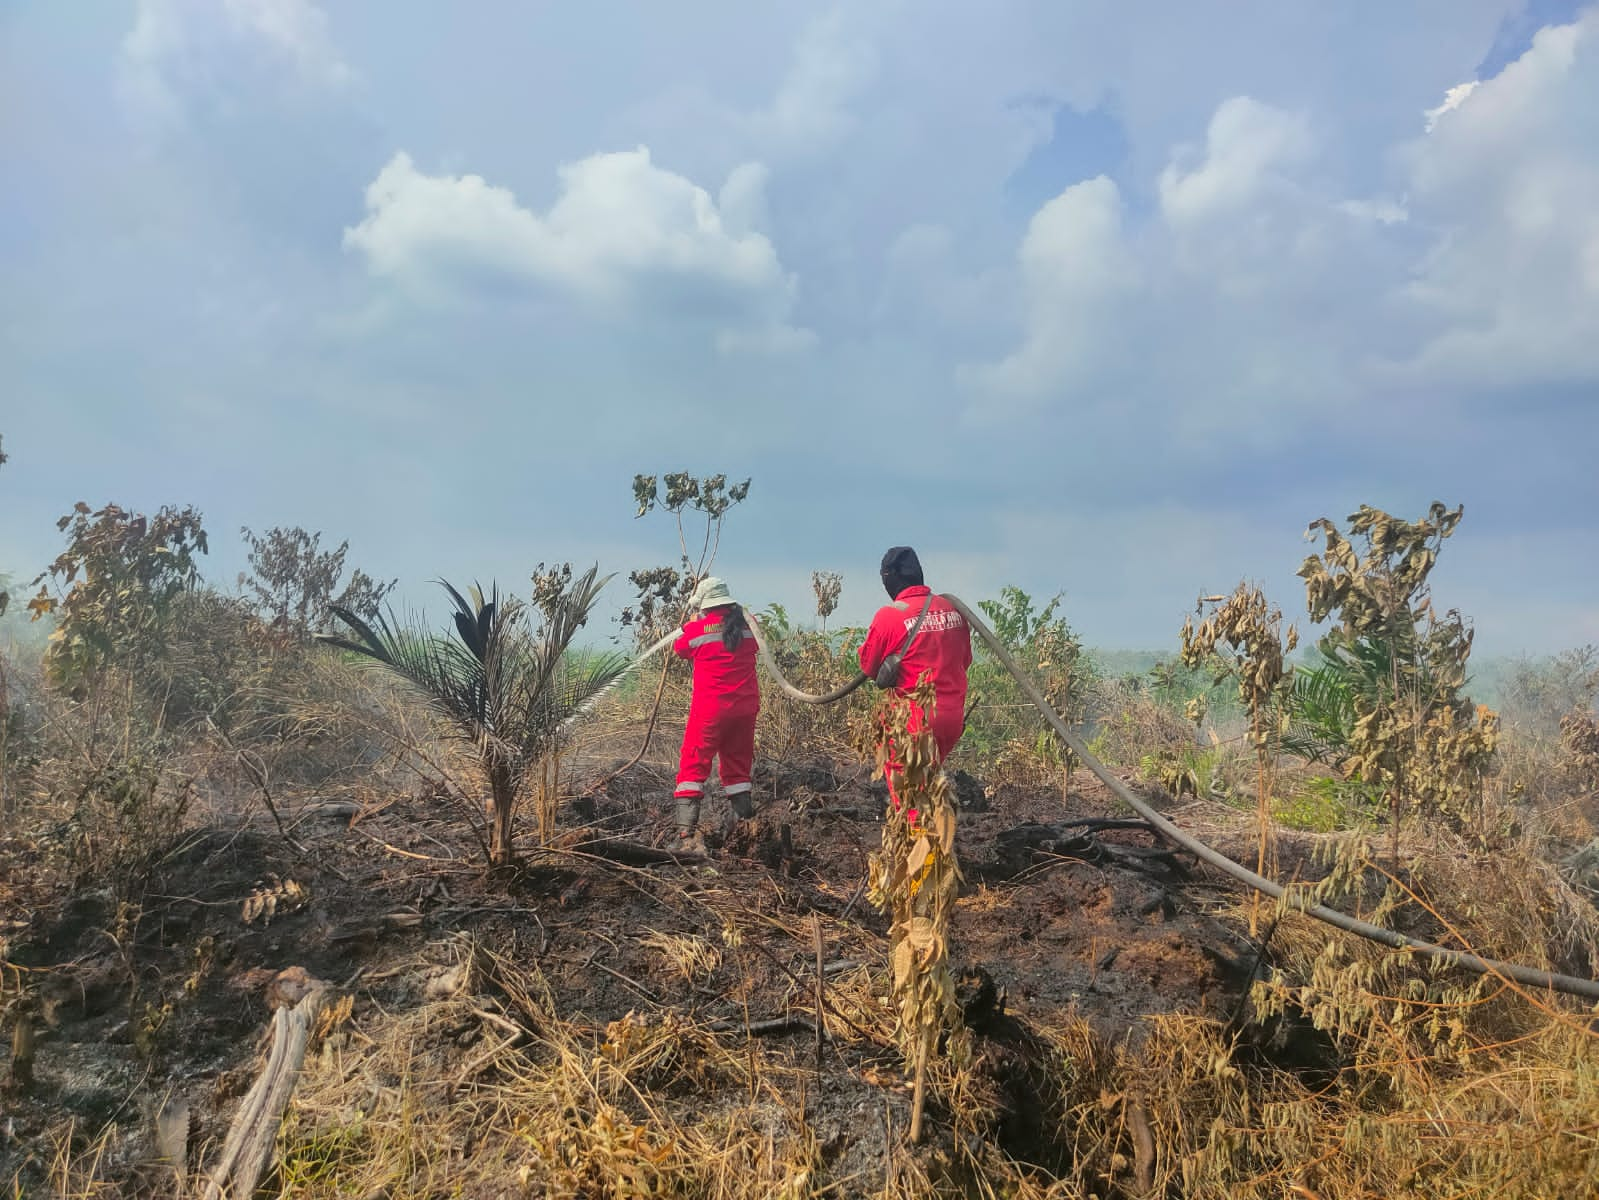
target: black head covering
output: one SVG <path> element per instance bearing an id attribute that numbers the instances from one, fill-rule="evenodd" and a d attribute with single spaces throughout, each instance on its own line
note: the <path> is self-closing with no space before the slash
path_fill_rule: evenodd
<path id="1" fill-rule="evenodd" d="M 914 549 L 908 546 L 897 546 L 889 549 L 883 556 L 880 567 L 881 578 L 889 597 L 895 597 L 907 587 L 923 585 L 924 580 L 922 568 Z"/>

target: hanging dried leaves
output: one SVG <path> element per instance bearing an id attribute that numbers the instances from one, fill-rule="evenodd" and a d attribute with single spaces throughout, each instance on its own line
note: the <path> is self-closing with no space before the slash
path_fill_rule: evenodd
<path id="1" fill-rule="evenodd" d="M 1182 630 L 1182 662 L 1193 669 L 1212 661 L 1222 664 L 1217 681 L 1229 674 L 1236 679 L 1239 698 L 1249 714 L 1251 739 L 1256 748 L 1258 763 L 1257 790 L 1258 873 L 1265 874 L 1272 861 L 1270 799 L 1274 761 L 1273 736 L 1281 733 L 1281 722 L 1275 714 L 1286 711 L 1281 704 L 1292 684 L 1292 669 L 1284 659 L 1298 644 L 1297 630 L 1290 624 L 1284 636 L 1281 610 L 1271 606 L 1260 589 L 1243 582 L 1196 629 L 1190 616 Z M 1216 597 L 1201 598 L 1195 612 L 1202 614 L 1207 603 L 1217 604 Z M 1258 901 L 1251 917 L 1251 933 L 1258 922 Z M 1196 710 L 1188 714 L 1198 725 L 1204 714 Z"/>
<path id="2" fill-rule="evenodd" d="M 1307 535 L 1323 537 L 1323 553 L 1306 558 L 1298 573 L 1306 582 L 1308 608 L 1313 621 L 1335 618 L 1338 624 L 1319 644 L 1327 666 L 1348 696 L 1354 719 L 1349 731 L 1347 752 L 1337 755 L 1346 775 L 1376 786 L 1388 799 L 1395 830 L 1406 805 L 1461 823 L 1480 796 L 1482 780 L 1491 765 L 1499 733 L 1498 715 L 1462 696 L 1474 633 L 1457 610 L 1439 615 L 1432 604 L 1429 579 L 1443 543 L 1457 528 L 1464 510 L 1434 502 L 1423 520 L 1406 522 L 1366 505 L 1348 519 L 1351 535 L 1365 539 L 1363 554 L 1326 518 L 1311 523 Z"/>
<path id="3" fill-rule="evenodd" d="M 1181 631 L 1183 664 L 1195 669 L 1220 659 L 1223 674 L 1236 678 L 1239 699 L 1251 716 L 1251 735 L 1257 747 L 1265 747 L 1269 733 L 1267 715 L 1281 690 L 1293 674 L 1284 657 L 1298 646 L 1297 630 L 1290 624 L 1284 636 L 1281 611 L 1271 606 L 1260 589 L 1242 582 L 1196 629 L 1190 616 Z M 1202 614 L 1206 603 L 1216 603 L 1215 596 L 1200 600 L 1195 613 Z M 1223 654 L 1219 647 L 1224 647 L 1231 653 Z"/>
<path id="4" fill-rule="evenodd" d="M 1583 787 L 1589 790 L 1599 789 L 1599 718 L 1592 710 L 1575 710 L 1562 717 L 1559 724 L 1561 745 L 1564 752 L 1563 770 Z"/>
<path id="5" fill-rule="evenodd" d="M 935 1045 L 940 1034 L 959 1026 L 954 982 L 948 963 L 947 931 L 961 880 L 954 847 L 956 826 L 953 788 L 942 771 L 937 747 L 927 723 L 914 734 L 909 729 L 914 704 L 931 718 L 936 702 L 932 685 L 926 681 L 907 699 L 886 691 L 872 714 L 876 776 L 882 778 L 891 760 L 898 763 L 891 782 L 900 807 L 885 818 L 882 847 L 869 861 L 869 897 L 876 907 L 891 912 L 890 950 L 900 1046 L 912 1064 L 924 1046 Z M 957 1054 L 965 1047 L 951 1044 Z"/>

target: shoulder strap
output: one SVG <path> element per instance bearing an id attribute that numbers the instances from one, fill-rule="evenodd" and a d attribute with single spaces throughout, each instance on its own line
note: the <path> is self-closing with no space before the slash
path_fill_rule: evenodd
<path id="1" fill-rule="evenodd" d="M 930 608 L 932 597 L 930 590 L 921 610 L 908 632 L 899 652 L 901 656 L 907 652 L 918 633 Z"/>

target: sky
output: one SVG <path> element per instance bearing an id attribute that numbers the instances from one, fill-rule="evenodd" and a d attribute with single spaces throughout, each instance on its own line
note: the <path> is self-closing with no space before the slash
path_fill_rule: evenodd
<path id="1" fill-rule="evenodd" d="M 405 602 L 441 609 L 432 579 L 491 580 L 524 593 L 536 562 L 570 560 L 617 572 L 607 603 L 626 601 L 628 571 L 672 559 L 677 535 L 664 517 L 634 518 L 632 476 L 678 470 L 753 478 L 750 499 L 729 517 L 716 569 L 745 603 L 809 612 L 813 569 L 844 575 L 840 620 L 864 621 L 882 599 L 875 566 L 888 545 L 916 545 L 932 585 L 976 600 L 1012 583 L 1040 596 L 1065 591 L 1064 614 L 1091 646 L 1168 647 L 1198 595 L 1258 581 L 1302 627 L 1305 526 L 1369 504 L 1415 518 L 1435 499 L 1466 510 L 1434 576 L 1436 600 L 1476 622 L 1479 653 L 1541 653 L 1599 640 L 1599 7 L 1561 0 L 1418 0 L 1403 4 L 1046 0 L 530 5 L 511 0 L 445 5 L 409 0 L 0 0 L 0 438 L 0 571 L 29 577 L 62 548 L 54 521 L 76 502 L 199 506 L 213 535 L 207 577 L 229 586 L 245 560 L 237 529 L 299 525 L 351 543 L 350 561 L 400 582 Z"/>

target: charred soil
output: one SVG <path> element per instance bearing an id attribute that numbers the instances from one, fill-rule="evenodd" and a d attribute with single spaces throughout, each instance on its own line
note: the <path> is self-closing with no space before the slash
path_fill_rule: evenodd
<path id="1" fill-rule="evenodd" d="M 1081 773 L 1062 794 L 965 781 L 958 849 L 966 881 L 951 934 L 970 1039 L 969 1058 L 944 1067 L 930 1102 L 931 1134 L 912 1152 L 903 1147 L 910 1102 L 884 982 L 886 921 L 859 894 L 867 857 L 879 844 L 881 799 L 855 768 L 819 762 L 760 772 L 756 817 L 712 830 L 709 861 L 670 861 L 657 775 L 647 763 L 568 803 L 566 834 L 510 871 L 486 875 L 438 806 L 415 794 L 358 809 L 310 803 L 285 811 L 286 831 L 261 818 L 183 832 L 149 861 L 136 895 L 116 887 L 28 897 L 26 923 L 12 929 L 9 957 L 34 1004 L 33 1084 L 8 1091 L 0 1124 L 0 1175 L 31 1195 L 62 1187 L 74 1164 L 103 1182 L 97 1194 L 144 1194 L 172 1179 L 155 1136 L 162 1112 L 187 1111 L 182 1166 L 192 1174 L 209 1161 L 258 1065 L 269 989 L 278 970 L 298 965 L 349 999 L 341 1031 L 328 1037 L 284 1145 L 291 1161 L 381 1109 L 383 1089 L 401 1085 L 358 1055 L 407 1020 L 411 1069 L 446 1106 L 571 1050 L 628 1064 L 627 1089 L 591 1099 L 586 1121 L 626 1121 L 643 1131 L 656 1105 L 702 1126 L 719 1120 L 758 1142 L 800 1138 L 810 1149 L 810 1187 L 831 1181 L 842 1196 L 876 1192 L 897 1175 L 955 1189 L 993 1155 L 1055 1172 L 1079 1152 L 1066 1138 L 1059 1048 L 1040 1033 L 1068 1019 L 1085 1020 L 1108 1046 L 1141 1038 L 1151 1013 L 1226 1018 L 1235 1012 L 1258 958 L 1247 937 L 1220 915 L 1216 889 L 1134 827 L 1042 837 L 1025 831 L 1116 815 L 1110 794 Z M 556 1145 L 528 1186 L 585 1195 L 584 1169 Z M 374 1095 L 331 1118 L 331 1080 L 365 1072 Z M 502 1130 L 470 1121 L 453 1158 L 464 1167 Z"/>

